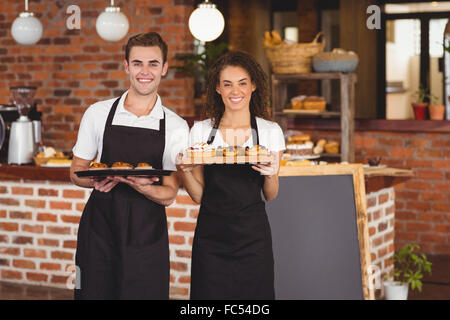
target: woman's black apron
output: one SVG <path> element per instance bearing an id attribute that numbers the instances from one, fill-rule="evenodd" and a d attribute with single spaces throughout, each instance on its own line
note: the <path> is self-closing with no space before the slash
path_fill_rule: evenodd
<path id="1" fill-rule="evenodd" d="M 274 299 L 274 268 L 271 233 L 264 202 L 261 196 L 264 180 L 260 173 L 252 169 L 250 165 L 215 165 L 204 166 L 204 189 L 193 242 L 191 273 L 191 299 L 212 299 L 216 300 L 231 299 L 256 299 L 261 300 Z M 252 128 L 253 143 L 259 144 L 259 139 L 256 119 L 252 116 L 251 122 Z M 208 140 L 208 144 L 213 143 L 218 127 L 213 128 Z"/>
<path id="2" fill-rule="evenodd" d="M 126 184 L 120 182 L 108 193 L 93 191 L 83 211 L 78 232 L 77 248 L 75 260 L 81 279 L 80 289 L 75 288 L 75 299 L 169 299 L 169 251 L 167 225 L 165 207 L 150 200 Z M 110 166 L 115 162 L 126 162 L 135 166 L 139 162 L 149 163 L 155 168 L 162 169 L 162 161 L 165 144 L 165 115 L 160 121 L 159 130 L 112 125 L 119 98 L 114 103 L 108 116 L 103 137 L 103 149 L 100 161 Z"/>

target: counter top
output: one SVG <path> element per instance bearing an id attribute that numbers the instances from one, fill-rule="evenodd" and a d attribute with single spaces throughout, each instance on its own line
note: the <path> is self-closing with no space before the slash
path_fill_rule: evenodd
<path id="1" fill-rule="evenodd" d="M 36 181 L 51 181 L 66 182 L 70 182 L 70 175 L 69 168 L 47 167 L 38 166 L 34 165 L 16 165 L 0 164 L 0 180 L 13 180 Z"/>
<path id="2" fill-rule="evenodd" d="M 0 180 L 12 180 L 39 181 L 70 182 L 69 168 L 55 168 L 30 165 L 24 165 L 20 166 L 16 165 L 0 164 Z M 414 176 L 412 170 L 381 167 L 370 167 L 363 168 L 367 193 L 401 183 L 409 179 Z M 337 165 L 315 166 L 293 167 L 280 167 L 280 176 L 313 175 L 318 172 L 321 172 L 325 167 L 327 172 L 332 171 L 339 175 L 340 170 L 344 169 L 346 165 Z"/>

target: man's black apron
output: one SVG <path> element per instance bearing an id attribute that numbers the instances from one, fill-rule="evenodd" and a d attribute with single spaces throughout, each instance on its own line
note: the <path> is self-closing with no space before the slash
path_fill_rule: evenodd
<path id="1" fill-rule="evenodd" d="M 250 165 L 205 165 L 204 170 L 204 189 L 193 242 L 191 273 L 191 299 L 274 299 L 274 268 L 271 233 L 264 202 L 261 196 L 264 180 L 260 173 L 252 169 Z M 255 117 L 252 116 L 251 122 L 252 128 L 253 143 L 259 144 L 258 130 Z M 208 145 L 213 143 L 218 127 L 213 128 L 208 140 Z"/>
<path id="2" fill-rule="evenodd" d="M 167 225 L 165 207 L 150 200 L 126 184 L 120 182 L 108 193 L 93 191 L 86 205 L 81 218 L 78 234 L 76 257 L 76 264 L 79 268 L 81 279 L 81 289 L 75 289 L 75 299 L 169 299 L 169 251 Z M 100 161 L 110 166 L 115 162 L 126 162 L 135 166 L 139 162 L 146 162 L 158 169 L 162 169 L 162 161 L 165 144 L 165 115 L 160 121 L 159 130 L 112 125 L 119 98 L 114 103 L 108 116 L 103 137 L 103 149 Z"/>

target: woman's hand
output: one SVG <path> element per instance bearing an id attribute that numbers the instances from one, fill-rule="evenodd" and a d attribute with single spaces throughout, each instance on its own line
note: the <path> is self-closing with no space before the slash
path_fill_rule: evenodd
<path id="1" fill-rule="evenodd" d="M 115 181 L 114 177 L 106 177 L 104 178 L 97 179 L 99 178 L 93 178 L 93 185 L 95 190 L 102 192 L 108 192 L 112 190 L 117 184 L 119 182 Z"/>
<path id="2" fill-rule="evenodd" d="M 183 154 L 181 153 L 180 152 L 177 156 L 176 161 L 176 169 L 184 173 L 192 172 L 192 170 L 196 167 L 201 165 L 198 164 L 182 164 L 182 158 Z"/>
<path id="3" fill-rule="evenodd" d="M 260 174 L 266 176 L 266 177 L 270 177 L 278 174 L 280 161 L 279 162 L 280 156 L 278 152 L 273 152 L 271 155 L 271 162 L 267 164 L 257 164 L 252 166 L 252 168 L 256 171 L 260 172 Z"/>

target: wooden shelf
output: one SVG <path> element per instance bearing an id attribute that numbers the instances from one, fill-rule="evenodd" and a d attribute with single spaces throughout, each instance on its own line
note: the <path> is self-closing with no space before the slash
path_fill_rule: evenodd
<path id="1" fill-rule="evenodd" d="M 355 103 L 355 86 L 357 79 L 356 73 L 307 73 L 303 74 L 272 74 L 272 116 L 280 125 L 283 130 L 287 130 L 287 117 L 317 117 L 322 118 L 340 117 L 341 137 L 341 160 L 353 163 L 355 158 L 354 153 L 354 125 Z M 285 108 L 288 104 L 287 88 L 288 84 L 295 83 L 301 80 L 338 80 L 340 83 L 340 111 L 326 111 L 318 112 L 315 110 L 294 110 Z"/>
<path id="2" fill-rule="evenodd" d="M 285 109 L 281 112 L 277 112 L 273 114 L 276 115 L 283 115 L 296 117 L 297 116 L 310 116 L 326 118 L 336 117 L 340 117 L 340 112 L 332 111 L 309 110 L 301 110 L 289 109 Z"/>

